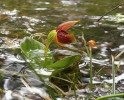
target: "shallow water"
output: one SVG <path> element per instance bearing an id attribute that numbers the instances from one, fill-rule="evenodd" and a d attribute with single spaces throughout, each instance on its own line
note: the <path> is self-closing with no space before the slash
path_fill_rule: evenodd
<path id="1" fill-rule="evenodd" d="M 56 29 L 57 26 L 61 23 L 70 20 L 80 20 L 80 22 L 68 30 L 68 32 L 73 33 L 78 41 L 77 45 L 74 46 L 82 50 L 83 47 L 80 48 L 81 38 L 83 32 L 87 41 L 92 40 L 96 40 L 98 47 L 93 49 L 93 61 L 94 77 L 94 84 L 99 84 L 101 85 L 96 86 L 96 90 L 94 96 L 97 97 L 102 95 L 106 95 L 112 93 L 107 89 L 102 90 L 101 83 L 111 83 L 111 55 L 116 55 L 124 49 L 124 6 L 121 6 L 107 15 L 100 21 L 98 26 L 96 22 L 100 17 L 120 3 L 123 3 L 123 1 L 111 0 L 46 0 L 8 0 L 4 0 L 0 2 L 0 63 L 1 69 L 5 69 L 17 72 L 19 72 L 20 68 L 26 66 L 24 61 L 17 55 L 11 50 L 12 46 L 8 46 L 4 41 L 6 40 L 11 43 L 12 43 L 14 47 L 19 47 L 20 43 L 24 37 L 29 36 L 36 33 L 42 33 L 46 35 L 52 30 Z M 4 75 L 4 79 L 0 81 L 1 86 L 0 87 L 6 90 L 12 90 L 19 93 L 26 93 L 27 91 L 22 84 L 20 80 L 17 77 L 15 84 L 11 81 L 11 75 Z M 124 54 L 119 57 L 119 59 L 115 61 L 115 65 L 118 65 L 119 61 L 121 60 L 120 68 L 116 78 L 120 79 L 118 82 L 120 83 L 117 88 L 117 93 L 119 92 L 124 93 L 124 76 L 122 76 L 124 72 Z M 82 58 L 82 63 L 79 65 L 83 74 L 87 74 L 88 72 L 84 70 L 88 66 L 89 62 L 89 57 L 84 57 L 86 58 Z M 55 51 L 59 52 L 55 55 L 57 56 L 60 54 L 65 54 L 65 52 L 57 50 L 59 48 L 52 43 L 51 50 Z M 8 91 L 5 95 L 0 95 L 3 100 L 10 100 L 3 96 L 9 95 L 8 97 L 12 98 Z M 32 83 L 38 87 L 42 85 L 42 83 L 36 83 L 33 79 L 29 79 Z M 90 78 L 84 77 L 82 80 L 82 84 L 86 84 Z M 86 90 L 82 92 L 82 91 L 77 94 L 81 97 L 80 93 L 84 93 L 85 95 Z M 42 92 L 46 89 L 41 90 Z M 101 69 L 103 71 L 98 71 Z"/>

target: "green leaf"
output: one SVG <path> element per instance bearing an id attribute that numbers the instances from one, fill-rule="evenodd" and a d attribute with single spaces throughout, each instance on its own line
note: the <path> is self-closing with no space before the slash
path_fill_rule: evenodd
<path id="1" fill-rule="evenodd" d="M 44 50 L 45 48 L 45 46 L 41 43 L 29 37 L 28 37 L 24 38 L 24 39 L 21 44 L 21 48 L 25 54 L 26 53 L 30 51 L 30 50 L 34 50 L 39 49 Z"/>
<path id="2" fill-rule="evenodd" d="M 55 75 L 60 72 L 66 68 L 70 66 L 74 63 L 79 61 L 81 58 L 81 56 L 80 55 L 76 55 L 74 56 L 70 56 L 63 59 L 55 63 L 48 66 L 47 68 L 50 68 L 55 69 L 52 73 L 51 77 L 52 76 Z"/>
<path id="3" fill-rule="evenodd" d="M 23 52 L 29 60 L 30 63 L 33 64 L 34 68 L 40 68 L 46 66 L 47 63 L 48 65 L 53 63 L 53 56 L 51 52 L 49 50 L 49 52 L 46 57 L 46 61 L 44 55 L 45 48 L 45 45 L 31 38 L 27 37 L 22 41 L 21 46 L 21 48 Z"/>
<path id="4" fill-rule="evenodd" d="M 63 59 L 55 63 L 48 66 L 47 68 L 57 68 L 57 69 L 61 68 L 65 68 L 80 60 L 81 56 L 80 55 L 76 55 L 74 56 L 70 56 Z"/>
<path id="5" fill-rule="evenodd" d="M 0 75 L 0 88 L 3 88 L 4 80 L 2 75 Z"/>
<path id="6" fill-rule="evenodd" d="M 48 51 L 49 46 L 53 40 L 53 37 L 57 34 L 56 30 L 52 30 L 48 35 L 46 47 L 45 51 L 44 56 L 46 56 Z"/>

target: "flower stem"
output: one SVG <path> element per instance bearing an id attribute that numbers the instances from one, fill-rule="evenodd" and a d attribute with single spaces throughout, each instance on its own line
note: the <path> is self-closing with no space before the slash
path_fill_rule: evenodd
<path id="1" fill-rule="evenodd" d="M 74 92 L 75 100 L 77 100 L 76 89 L 76 77 L 74 72 Z"/>
<path id="2" fill-rule="evenodd" d="M 115 93 L 115 68 L 114 61 L 114 57 L 112 55 L 112 80 L 113 78 L 112 90 L 113 96 Z"/>
<path id="3" fill-rule="evenodd" d="M 86 41 L 84 37 L 84 34 L 82 34 L 82 39 L 84 43 L 84 46 L 86 50 L 88 56 L 90 56 L 88 47 L 86 45 Z"/>
<path id="4" fill-rule="evenodd" d="M 92 69 L 92 49 L 93 48 L 89 47 L 90 55 L 90 91 L 92 92 L 91 95 L 92 97 L 93 89 L 93 78 L 92 74 L 93 76 Z"/>

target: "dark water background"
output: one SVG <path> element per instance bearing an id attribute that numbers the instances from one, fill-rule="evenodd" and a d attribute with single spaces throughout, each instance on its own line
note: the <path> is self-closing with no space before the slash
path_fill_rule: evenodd
<path id="1" fill-rule="evenodd" d="M 103 75 L 109 74 L 110 76 L 111 70 L 111 65 L 110 58 L 111 60 L 111 55 L 116 55 L 123 50 L 124 50 L 124 6 L 121 6 L 107 15 L 99 22 L 99 26 L 98 27 L 95 23 L 97 19 L 98 19 L 104 14 L 116 6 L 121 3 L 123 3 L 123 1 L 115 0 L 1 0 L 0 3 L 0 49 L 0 64 L 1 68 L 5 68 L 6 67 L 10 70 L 16 70 L 17 67 L 13 67 L 14 62 L 19 64 L 24 62 L 14 57 L 13 53 L 9 50 L 10 46 L 7 46 L 4 41 L 6 39 L 10 42 L 16 47 L 18 47 L 23 38 L 27 36 L 31 36 L 33 34 L 38 33 L 42 33 L 46 35 L 52 30 L 56 29 L 56 28 L 60 23 L 71 20 L 80 20 L 80 22 L 67 31 L 74 34 L 78 41 L 82 41 L 80 40 L 83 32 L 87 41 L 91 40 L 95 40 L 97 43 L 97 45 L 106 45 L 102 47 L 93 51 L 93 62 L 95 69 L 96 67 L 96 73 L 101 67 L 105 67 L 101 73 L 99 74 L 105 76 Z M 121 76 L 124 72 L 124 55 L 123 55 L 115 62 L 116 66 L 118 64 L 120 60 L 122 60 L 120 68 L 120 74 Z M 118 88 L 118 92 L 124 92 L 124 83 L 123 78 Z M 5 89 L 5 81 L 1 80 L 1 88 Z M 52 51 L 56 48 L 55 44 L 52 44 L 51 49 Z M 76 46 L 79 47 L 80 49 L 80 46 Z M 14 89 L 14 87 L 11 88 Z"/>

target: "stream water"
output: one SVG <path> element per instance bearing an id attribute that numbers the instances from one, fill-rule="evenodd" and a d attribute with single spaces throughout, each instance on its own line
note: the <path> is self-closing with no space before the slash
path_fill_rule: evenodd
<path id="1" fill-rule="evenodd" d="M 124 50 L 124 6 L 120 6 L 119 8 L 114 10 L 105 16 L 97 24 L 96 22 L 99 18 L 107 12 L 112 9 L 119 4 L 123 3 L 123 1 L 115 0 L 1 0 L 0 3 L 0 74 L 1 72 L 0 79 L 0 88 L 7 91 L 4 95 L 1 91 L 0 94 L 0 100 L 25 100 L 21 98 L 12 97 L 11 94 L 13 90 L 16 93 L 24 94 L 28 93 L 28 89 L 23 86 L 22 83 L 23 80 L 18 77 L 15 79 L 13 79 L 12 74 L 5 74 L 9 72 L 2 73 L 3 68 L 8 71 L 12 71 L 19 72 L 22 67 L 26 66 L 25 62 L 17 55 L 12 51 L 12 46 L 7 44 L 12 43 L 14 47 L 19 47 L 21 42 L 24 37 L 32 35 L 36 33 L 42 33 L 46 35 L 52 30 L 56 29 L 58 25 L 64 22 L 71 20 L 80 20 L 80 22 L 68 30 L 69 32 L 74 34 L 79 43 L 74 47 L 82 49 L 81 45 L 82 37 L 82 33 L 84 33 L 85 38 L 87 41 L 91 40 L 95 40 L 97 44 L 97 48 L 93 48 L 93 62 L 94 82 L 93 80 L 95 86 L 94 97 L 98 97 L 103 95 L 107 95 L 111 94 L 111 85 L 112 81 L 111 72 L 111 55 L 115 56 L 123 50 Z M 118 65 L 121 60 L 119 69 L 116 76 L 116 93 L 124 93 L 124 54 L 123 54 L 115 61 L 115 65 Z M 82 68 L 81 72 L 85 75 L 82 77 L 82 84 L 87 85 L 89 78 L 85 76 L 87 76 L 88 72 L 85 68 L 87 69 L 87 65 L 89 64 L 89 59 L 90 58 L 86 57 L 82 59 L 82 64 L 78 65 Z M 34 78 L 29 78 L 30 82 L 36 86 L 39 86 L 32 89 L 38 93 L 42 93 L 47 96 L 49 96 L 45 88 L 41 82 L 37 82 L 33 79 L 38 77 L 29 72 Z M 51 45 L 51 49 L 57 57 L 59 54 L 62 55 L 70 52 L 66 52 L 54 44 Z M 85 97 L 85 94 L 87 94 L 87 87 L 86 89 L 77 91 L 77 95 L 81 98 Z M 42 100 L 37 98 L 36 98 L 32 96 L 32 100 Z M 72 98 L 67 98 L 67 100 L 74 100 L 73 96 Z M 44 88 L 37 88 L 41 86 Z M 105 88 L 106 85 L 109 88 Z M 63 100 L 59 98 L 58 98 L 58 100 Z M 80 100 L 85 100 L 84 98 Z M 4 76 L 4 78 L 1 77 Z"/>

